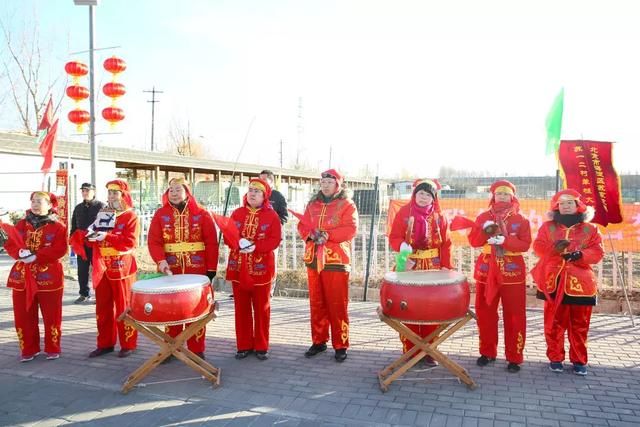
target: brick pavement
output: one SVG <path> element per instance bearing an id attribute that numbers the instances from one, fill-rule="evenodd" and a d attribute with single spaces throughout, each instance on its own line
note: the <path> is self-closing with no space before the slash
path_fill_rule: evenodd
<path id="1" fill-rule="evenodd" d="M 593 316 L 590 338 L 590 372 L 585 379 L 569 372 L 554 374 L 547 369 L 540 311 L 530 309 L 525 364 L 519 374 L 506 373 L 504 358 L 485 368 L 475 366 L 478 339 L 475 325 L 471 322 L 441 346 L 442 350 L 468 370 L 479 386 L 474 392 L 459 383 L 443 368 L 411 371 L 405 378 L 392 384 L 387 394 L 379 391 L 376 373 L 400 354 L 397 334 L 377 319 L 374 302 L 351 303 L 351 349 L 346 363 L 336 364 L 331 350 L 308 361 L 303 355 L 309 344 L 308 301 L 300 299 L 274 298 L 272 306 L 271 359 L 262 362 L 253 357 L 240 361 L 234 359 L 235 348 L 232 301 L 220 293 L 221 315 L 207 330 L 207 358 L 222 370 L 222 386 L 214 390 L 193 371 L 178 361 L 161 366 L 143 381 L 144 385 L 123 396 L 119 391 L 123 380 L 158 349 L 144 337 L 140 338 L 139 351 L 127 359 L 118 359 L 114 353 L 94 360 L 86 357 L 95 345 L 94 306 L 72 304 L 77 292 L 77 282 L 67 281 L 63 312 L 63 358 L 47 362 L 42 356 L 29 363 L 17 363 L 18 349 L 13 325 L 10 291 L 3 287 L 0 294 L 0 425 L 28 424 L 53 425 L 72 423 L 99 425 L 250 425 L 254 426 L 271 425 L 350 425 L 488 426 L 527 425 L 567 426 L 571 425 L 640 426 L 640 330 L 631 328 L 627 318 L 609 315 Z"/>

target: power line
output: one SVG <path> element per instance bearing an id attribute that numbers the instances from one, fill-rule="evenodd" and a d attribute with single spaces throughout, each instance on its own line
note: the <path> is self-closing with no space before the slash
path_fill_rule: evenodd
<path id="1" fill-rule="evenodd" d="M 145 90 L 142 92 L 147 93 L 152 93 L 152 100 L 148 100 L 147 102 L 151 103 L 152 108 L 151 111 L 151 152 L 155 151 L 154 150 L 154 125 L 155 107 L 155 103 L 160 102 L 159 100 L 156 100 L 155 95 L 158 94 L 163 93 L 163 91 L 159 91 L 155 90 L 155 85 L 154 87 L 153 85 L 152 90 Z"/>

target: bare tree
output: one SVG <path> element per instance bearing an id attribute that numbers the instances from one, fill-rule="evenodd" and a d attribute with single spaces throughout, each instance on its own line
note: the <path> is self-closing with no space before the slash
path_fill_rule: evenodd
<path id="1" fill-rule="evenodd" d="M 46 68 L 52 65 L 48 60 L 50 49 L 43 49 L 40 40 L 40 33 L 38 21 L 35 12 L 32 21 L 25 20 L 22 31 L 18 31 L 7 23 L 16 22 L 14 17 L 6 18 L 0 16 L 0 26 L 3 38 L 2 44 L 5 48 L 2 57 L 2 74 L 0 74 L 0 84 L 7 88 L 4 96 L 0 93 L 0 100 L 8 97 L 12 100 L 22 132 L 32 136 L 36 133 L 38 122 L 44 112 L 50 96 L 54 99 L 54 114 L 58 109 L 62 100 L 61 92 L 66 84 L 63 72 L 54 73 L 46 79 Z M 57 97 L 55 88 L 60 83 Z"/>
<path id="2" fill-rule="evenodd" d="M 198 140 L 194 140 L 191 134 L 189 121 L 187 121 L 187 125 L 186 127 L 178 120 L 174 118 L 168 132 L 169 146 L 170 144 L 168 151 L 182 156 L 198 158 L 206 158 L 208 153 L 204 143 Z"/>

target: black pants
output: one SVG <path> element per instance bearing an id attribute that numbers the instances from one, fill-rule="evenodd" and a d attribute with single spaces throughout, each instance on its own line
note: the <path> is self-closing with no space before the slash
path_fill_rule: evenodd
<path id="1" fill-rule="evenodd" d="M 77 256 L 77 265 L 79 288 L 79 294 L 82 296 L 88 297 L 90 293 L 89 284 L 88 286 L 89 276 L 89 267 L 91 266 L 92 256 L 92 249 L 86 246 L 85 245 L 85 249 L 87 256 L 87 261 L 83 260 L 80 256 Z"/>

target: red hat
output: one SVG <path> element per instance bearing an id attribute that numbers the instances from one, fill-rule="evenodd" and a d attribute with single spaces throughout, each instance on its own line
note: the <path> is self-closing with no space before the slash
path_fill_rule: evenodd
<path id="1" fill-rule="evenodd" d="M 324 178 L 334 178 L 336 181 L 338 185 L 338 190 L 341 189 L 344 181 L 344 176 L 334 169 L 329 169 L 321 173 L 321 177 Z"/>
<path id="2" fill-rule="evenodd" d="M 577 206 L 577 213 L 583 213 L 587 211 L 587 205 L 580 199 L 581 195 L 578 191 L 571 189 L 566 189 L 558 192 L 554 195 L 551 201 L 550 208 L 553 212 L 559 210 L 559 203 L 562 201 L 575 201 Z"/>
<path id="3" fill-rule="evenodd" d="M 266 181 L 259 178 L 253 178 L 251 179 L 250 179 L 248 188 L 254 188 L 263 191 L 266 201 L 270 198 L 272 191 L 270 185 Z"/>
<path id="4" fill-rule="evenodd" d="M 512 199 L 512 203 L 515 207 L 516 211 L 519 211 L 519 201 L 516 195 L 516 188 L 514 184 L 506 180 L 498 180 L 491 185 L 490 190 L 492 194 L 490 201 L 489 206 L 493 206 L 495 203 L 495 192 L 502 192 L 510 194 Z"/>
<path id="5" fill-rule="evenodd" d="M 45 198 L 50 202 L 51 206 L 51 210 L 55 213 L 57 213 L 58 204 L 58 200 L 56 195 L 52 193 L 41 191 L 34 191 L 36 192 L 32 192 L 30 196 L 30 201 L 31 199 L 32 201 L 35 196 L 40 196 Z"/>
<path id="6" fill-rule="evenodd" d="M 117 179 L 107 182 L 106 187 L 109 190 L 113 190 L 122 192 L 122 198 L 128 208 L 132 208 L 133 204 L 132 199 L 130 194 L 130 190 L 127 181 Z"/>

